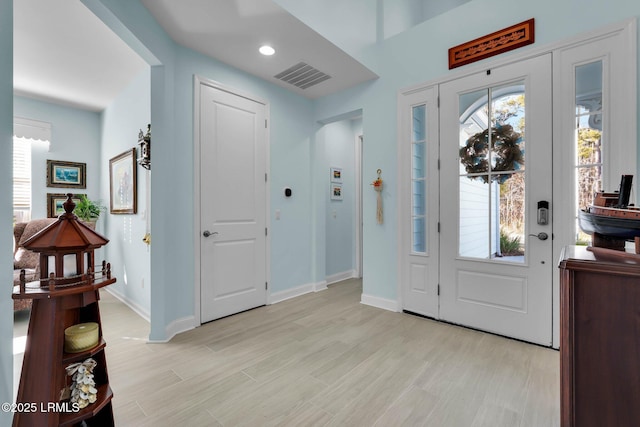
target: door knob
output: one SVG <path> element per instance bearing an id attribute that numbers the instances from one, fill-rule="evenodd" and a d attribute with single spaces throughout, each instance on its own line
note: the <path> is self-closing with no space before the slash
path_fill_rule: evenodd
<path id="1" fill-rule="evenodd" d="M 217 232 L 211 232 L 208 230 L 206 230 L 201 234 L 205 237 L 209 237 L 213 235 L 217 235 L 219 233 Z"/>
<path id="2" fill-rule="evenodd" d="M 548 234 L 544 232 L 541 232 L 537 234 L 529 234 L 529 236 L 536 237 L 540 240 L 542 240 L 543 241 L 548 239 Z"/>

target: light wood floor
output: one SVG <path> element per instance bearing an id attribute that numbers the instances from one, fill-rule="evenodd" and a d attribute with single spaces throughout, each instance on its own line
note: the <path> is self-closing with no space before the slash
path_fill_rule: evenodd
<path id="1" fill-rule="evenodd" d="M 166 344 L 146 344 L 149 325 L 108 293 L 103 293 L 101 307 L 115 415 L 118 426 L 354 426 L 559 426 L 559 355 L 556 351 L 404 314 L 385 311 L 360 304 L 361 281 L 350 280 L 329 287 L 326 291 L 307 295 L 219 320 L 178 336 Z"/>

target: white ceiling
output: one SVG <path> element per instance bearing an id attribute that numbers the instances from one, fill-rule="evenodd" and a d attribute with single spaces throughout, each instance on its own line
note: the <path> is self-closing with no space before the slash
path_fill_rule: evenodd
<path id="1" fill-rule="evenodd" d="M 14 0 L 14 92 L 18 95 L 30 97 L 94 111 L 101 111 L 130 83 L 132 79 L 148 65 L 78 0 Z"/>
<path id="2" fill-rule="evenodd" d="M 271 0 L 180 0 L 141 0 L 144 5 L 167 32 L 177 43 L 226 63 L 307 97 L 315 98 L 329 94 L 377 77 L 375 74 L 297 19 Z M 300 62 L 304 62 L 332 77 L 328 80 L 303 90 L 274 78 L 275 75 Z M 258 54 L 258 48 L 263 44 L 268 44 L 276 49 L 275 55 L 268 57 Z"/>
<path id="3" fill-rule="evenodd" d="M 307 97 L 317 98 L 377 77 L 376 75 L 270 0 L 142 0 L 143 4 L 176 42 Z M 16 94 L 54 102 L 94 111 L 102 111 L 147 64 L 96 17 L 78 0 L 14 0 L 14 90 Z M 328 80 L 303 90 L 276 79 L 272 76 L 302 61 L 333 77 Z M 276 50 L 276 54 L 265 58 L 256 51 L 262 43 L 270 43 Z"/>

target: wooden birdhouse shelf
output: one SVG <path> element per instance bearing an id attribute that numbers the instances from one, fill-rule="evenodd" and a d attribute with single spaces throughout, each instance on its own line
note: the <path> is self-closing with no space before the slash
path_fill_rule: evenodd
<path id="1" fill-rule="evenodd" d="M 73 213 L 74 205 L 71 193 L 64 205 L 65 211 L 56 222 L 41 231 L 24 243 L 24 247 L 40 255 L 40 279 L 27 283 L 23 271 L 19 285 L 14 287 L 13 299 L 33 299 L 20 382 L 16 402 L 31 410 L 14 413 L 13 427 L 30 426 L 58 426 L 89 425 L 114 426 L 112 403 L 113 393 L 109 384 L 105 352 L 106 343 L 103 336 L 98 302 L 100 298 L 99 289 L 117 281 L 111 275 L 111 265 L 103 261 L 99 268 L 95 267 L 94 250 L 107 244 L 107 239 L 79 221 Z M 97 363 L 93 372 L 97 392 L 95 401 L 82 408 L 63 397 L 68 380 L 65 369 L 72 363 L 82 362 L 91 357 Z M 82 352 L 68 353 L 64 351 L 65 329 L 84 322 L 94 322 L 98 324 L 98 340 L 96 345 Z"/>

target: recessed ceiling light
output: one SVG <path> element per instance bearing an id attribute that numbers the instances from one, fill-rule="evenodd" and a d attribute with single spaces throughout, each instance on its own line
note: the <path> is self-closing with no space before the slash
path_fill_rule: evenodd
<path id="1" fill-rule="evenodd" d="M 274 48 L 268 45 L 264 45 L 259 48 L 259 51 L 262 55 L 269 56 L 273 55 L 275 52 Z"/>

